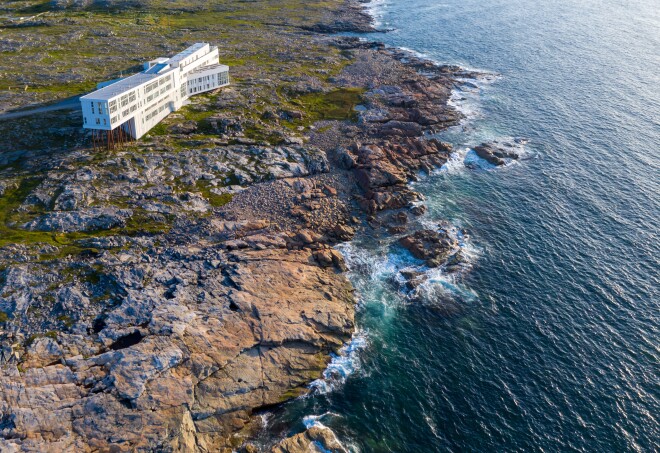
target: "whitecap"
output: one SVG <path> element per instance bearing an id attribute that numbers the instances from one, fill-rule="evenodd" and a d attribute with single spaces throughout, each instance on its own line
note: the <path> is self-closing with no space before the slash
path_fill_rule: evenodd
<path id="1" fill-rule="evenodd" d="M 449 174 L 451 175 L 460 173 L 465 170 L 465 163 L 466 155 L 471 150 L 467 147 L 462 147 L 457 150 L 451 153 L 448 160 L 436 171 L 436 173 L 445 174 Z"/>
<path id="2" fill-rule="evenodd" d="M 353 335 L 351 341 L 342 347 L 337 354 L 333 354 L 330 363 L 324 371 L 322 377 L 312 382 L 310 386 L 314 393 L 325 394 L 334 390 L 345 383 L 348 377 L 360 369 L 360 361 L 358 352 L 368 346 L 368 332 L 365 330 L 358 330 Z"/>

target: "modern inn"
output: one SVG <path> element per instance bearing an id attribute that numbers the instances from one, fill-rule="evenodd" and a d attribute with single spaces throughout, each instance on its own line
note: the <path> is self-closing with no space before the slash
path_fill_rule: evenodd
<path id="1" fill-rule="evenodd" d="M 179 109 L 190 96 L 219 88 L 229 84 L 228 66 L 219 64 L 217 47 L 212 47 L 207 43 L 197 43 L 171 58 L 161 58 L 145 63 L 143 72 L 122 79 L 101 83 L 97 90 L 80 98 L 83 116 L 83 127 L 97 131 L 105 131 L 108 138 L 116 132 L 138 140 L 170 113 Z"/>

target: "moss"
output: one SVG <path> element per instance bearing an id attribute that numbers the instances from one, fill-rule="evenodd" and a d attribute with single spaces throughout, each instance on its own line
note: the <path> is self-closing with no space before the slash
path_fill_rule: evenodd
<path id="1" fill-rule="evenodd" d="M 64 324 L 65 327 L 69 328 L 74 325 L 74 321 L 70 316 L 66 315 L 61 315 L 57 317 L 57 319 L 58 321 Z"/>
<path id="2" fill-rule="evenodd" d="M 167 125 L 161 122 L 153 127 L 153 128 L 149 130 L 148 134 L 154 136 L 163 136 L 168 134 L 168 130 Z"/>
<path id="3" fill-rule="evenodd" d="M 280 402 L 288 401 L 288 400 L 296 398 L 303 395 L 307 393 L 307 389 L 304 387 L 296 387 L 286 391 L 280 398 Z"/>
<path id="4" fill-rule="evenodd" d="M 228 193 L 221 194 L 217 194 L 211 191 L 212 187 L 207 181 L 201 181 L 201 180 L 196 183 L 197 188 L 201 193 L 208 201 L 211 206 L 216 207 L 221 207 L 229 203 L 233 199 L 233 195 Z"/>
<path id="5" fill-rule="evenodd" d="M 9 315 L 5 312 L 4 311 L 0 311 L 0 323 L 4 323 L 8 321 L 9 319 Z"/>
<path id="6" fill-rule="evenodd" d="M 124 228 L 118 230 L 123 234 L 130 236 L 145 234 L 153 234 L 166 233 L 170 231 L 172 218 L 171 216 L 167 216 L 163 219 L 157 218 L 146 211 L 140 210 L 134 210 L 134 213 L 127 222 Z"/>
<path id="7" fill-rule="evenodd" d="M 42 336 L 56 340 L 58 336 L 58 333 L 55 331 L 48 331 Z"/>
<path id="8" fill-rule="evenodd" d="M 306 120 L 314 122 L 320 120 L 355 120 L 357 115 L 354 109 L 361 101 L 365 89 L 353 88 L 342 88 L 325 93 L 311 93 L 303 95 L 295 99 L 293 103 L 303 108 L 307 114 Z"/>

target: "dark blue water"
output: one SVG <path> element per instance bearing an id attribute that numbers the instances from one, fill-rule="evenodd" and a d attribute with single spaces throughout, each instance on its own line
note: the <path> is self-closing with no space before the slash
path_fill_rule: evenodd
<path id="1" fill-rule="evenodd" d="M 395 31 L 370 38 L 416 50 L 435 60 L 498 73 L 498 80 L 457 97 L 472 119 L 442 136 L 456 145 L 457 155 L 452 165 L 415 186 L 426 195 L 430 210 L 425 222 L 445 219 L 469 229 L 474 267 L 464 278 L 433 275 L 438 304 L 407 303 L 390 280 L 409 258 L 395 247 L 363 238 L 344 248 L 352 267 L 351 277 L 363 299 L 357 319 L 367 345 L 339 363 L 344 371 L 354 369 L 343 384 L 326 393 L 298 400 L 270 419 L 273 429 L 290 424 L 302 430 L 303 417 L 329 426 L 356 452 L 500 451 L 660 451 L 659 217 L 660 213 L 660 5 L 656 0 L 554 0 L 546 3 L 515 0 L 390 0 L 376 9 L 382 25 Z M 461 164 L 467 147 L 484 141 L 518 136 L 530 138 L 524 161 L 497 170 L 468 170 Z"/>

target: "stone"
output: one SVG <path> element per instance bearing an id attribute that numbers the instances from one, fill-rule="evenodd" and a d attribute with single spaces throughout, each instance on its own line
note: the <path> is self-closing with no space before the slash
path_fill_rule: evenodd
<path id="1" fill-rule="evenodd" d="M 283 440 L 270 450 L 273 453 L 348 453 L 348 450 L 341 444 L 332 430 L 324 426 L 313 426 L 305 431 Z"/>
<path id="2" fill-rule="evenodd" d="M 34 231 L 48 231 L 71 232 L 105 230 L 125 226 L 127 220 L 132 216 L 133 211 L 129 209 L 122 209 L 111 207 L 94 207 L 76 211 L 54 211 L 43 215 L 25 224 L 26 229 Z"/>
<path id="3" fill-rule="evenodd" d="M 429 267 L 438 267 L 452 254 L 458 252 L 458 241 L 453 237 L 444 231 L 424 230 L 419 230 L 400 239 L 399 242 L 403 247 L 410 251 L 413 256 L 419 259 L 424 260 Z"/>

